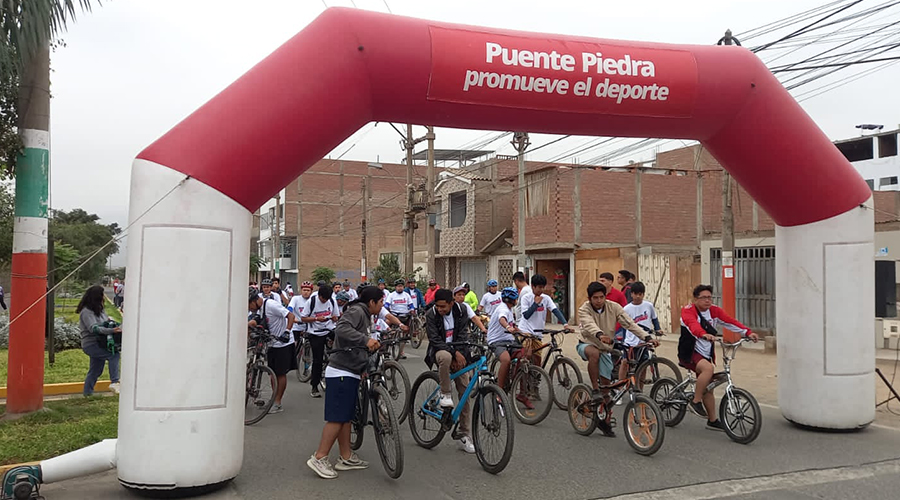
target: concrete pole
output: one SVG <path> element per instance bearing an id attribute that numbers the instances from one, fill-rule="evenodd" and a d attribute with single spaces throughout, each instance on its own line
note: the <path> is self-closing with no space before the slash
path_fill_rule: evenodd
<path id="1" fill-rule="evenodd" d="M 642 174 L 643 168 L 638 166 L 635 170 L 635 237 L 636 245 L 639 249 L 642 245 Z"/>
<path id="2" fill-rule="evenodd" d="M 361 282 L 367 282 L 367 222 L 365 214 L 368 214 L 368 190 L 369 178 L 368 174 L 362 179 L 362 210 L 364 215 L 361 221 L 361 251 L 360 268 Z"/>
<path id="3" fill-rule="evenodd" d="M 415 145 L 415 141 L 413 135 L 412 124 L 407 124 L 407 136 L 405 142 L 407 170 L 406 189 L 407 187 L 407 206 L 404 227 L 405 245 L 403 269 L 404 276 L 410 276 L 413 270 L 414 238 L 415 213 L 412 206 L 413 184 L 413 152 Z"/>
<path id="4" fill-rule="evenodd" d="M 722 306 L 726 313 L 734 317 L 736 309 L 735 282 L 735 276 L 733 259 L 734 243 L 734 225 L 732 201 L 732 185 L 731 176 L 727 171 L 723 171 L 723 204 L 722 227 Z"/>
<path id="5" fill-rule="evenodd" d="M 434 278 L 434 273 L 435 265 L 434 261 L 436 252 L 435 243 L 435 227 L 432 221 L 435 215 L 434 198 L 435 176 L 435 156 L 434 151 L 435 141 L 434 126 L 428 126 L 427 131 L 426 138 L 428 142 L 427 157 L 426 185 L 427 217 L 426 243 L 427 253 L 427 274 Z"/>
<path id="6" fill-rule="evenodd" d="M 275 199 L 275 213 L 273 231 L 274 231 L 273 252 L 273 277 L 280 278 L 280 256 L 281 252 L 280 247 L 280 213 L 281 203 L 280 190 Z"/>
<path id="7" fill-rule="evenodd" d="M 298 196 L 296 205 L 297 211 L 297 231 L 296 250 L 297 269 L 298 273 L 297 277 L 296 290 L 300 289 L 300 284 L 303 280 L 303 276 L 301 267 L 302 257 L 301 249 L 302 221 L 302 217 L 303 213 L 302 208 L 302 182 L 301 177 L 297 177 L 297 192 Z"/>
<path id="8" fill-rule="evenodd" d="M 518 153 L 517 159 L 518 163 L 518 245 L 517 267 L 529 277 L 530 273 L 526 271 L 527 266 L 525 248 L 526 244 L 525 233 L 525 169 L 525 151 L 530 144 L 527 132 L 515 132 L 512 142 Z"/>
<path id="9" fill-rule="evenodd" d="M 15 322 L 10 325 L 6 412 L 11 413 L 29 412 L 41 409 L 43 405 L 44 355 L 44 338 L 46 315 L 46 301 L 42 298 L 47 290 L 47 272 L 50 147 L 49 124 L 50 103 L 49 84 L 49 43 L 45 43 L 26 64 L 19 86 L 19 115 L 18 129 L 24 148 L 18 156 L 15 174 L 16 195 L 14 216 L 10 316 Z"/>

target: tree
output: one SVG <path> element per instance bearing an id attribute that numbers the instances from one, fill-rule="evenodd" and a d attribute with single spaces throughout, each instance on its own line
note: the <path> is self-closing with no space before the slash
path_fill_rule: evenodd
<path id="1" fill-rule="evenodd" d="M 105 225 L 99 223 L 100 217 L 94 214 L 90 214 L 79 208 L 68 212 L 61 210 L 53 210 L 50 225 L 50 234 L 54 241 L 56 250 L 61 245 L 68 245 L 82 257 L 86 259 L 122 231 L 116 223 Z M 118 252 L 118 244 L 114 241 L 94 256 L 76 273 L 75 278 L 81 281 L 89 283 L 96 282 L 105 274 L 105 265 L 109 256 Z M 57 275 L 57 279 L 61 279 L 69 273 Z"/>
<path id="2" fill-rule="evenodd" d="M 0 181 L 0 268 L 6 268 L 11 264 L 13 241 L 14 207 L 14 195 L 7 182 Z"/>
<path id="3" fill-rule="evenodd" d="M 312 280 L 314 284 L 320 281 L 324 281 L 328 283 L 332 282 L 335 278 L 335 272 L 331 268 L 325 267 L 318 267 L 312 271 Z"/>
<path id="4" fill-rule="evenodd" d="M 266 264 L 265 260 L 257 254 L 251 253 L 249 259 L 250 267 L 249 265 L 251 279 L 258 272 L 259 268 Z"/>
<path id="5" fill-rule="evenodd" d="M 400 269 L 399 256 L 396 254 L 382 254 L 379 259 L 379 265 L 373 269 L 373 275 L 376 281 L 383 278 L 389 286 L 392 285 L 395 280 L 403 277 Z"/>

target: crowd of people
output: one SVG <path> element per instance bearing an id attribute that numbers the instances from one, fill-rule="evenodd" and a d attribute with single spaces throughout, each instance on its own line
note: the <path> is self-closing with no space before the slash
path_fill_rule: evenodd
<path id="1" fill-rule="evenodd" d="M 251 281 L 248 320 L 251 325 L 265 325 L 275 338 L 268 352 L 268 363 L 277 376 L 276 400 L 269 413 L 280 413 L 289 370 L 297 369 L 295 350 L 305 336 L 312 349 L 311 397 L 320 398 L 323 375 L 325 379 L 325 423 L 320 444 L 306 464 L 321 478 L 336 478 L 338 471 L 361 469 L 369 465 L 350 450 L 350 422 L 355 414 L 358 385 L 366 364 L 366 352 L 379 349 L 381 335 L 393 325 L 407 333 L 418 315 L 422 315 L 428 344 L 424 359 L 429 368 L 436 367 L 439 378 L 441 407 L 453 407 L 453 385 L 461 396 L 470 381 L 466 374 L 452 380 L 450 375 L 474 361 L 468 348 L 459 347 L 461 342 L 473 342 L 469 332 L 476 328 L 484 337 L 487 347 L 500 361 L 498 384 L 503 388 L 514 356 L 530 356 L 532 363 L 541 364 L 540 348 L 548 320 L 552 317 L 565 329 L 571 329 L 565 314 L 551 298 L 546 277 L 537 273 L 528 280 L 523 272 L 515 272 L 512 286 L 500 289 L 497 279 L 488 280 L 481 298 L 466 282 L 452 288 L 441 288 L 434 278 L 428 281 L 427 290 L 419 290 L 415 278 L 398 279 L 389 285 L 382 278 L 373 284 L 362 282 L 354 289 L 349 281 L 337 282 L 300 283 L 300 294 L 294 295 L 289 282 L 283 289 L 278 278 L 263 280 L 258 286 Z M 622 269 L 616 276 L 606 271 L 587 287 L 588 299 L 577 308 L 579 339 L 575 352 L 586 362 L 594 399 L 609 401 L 610 393 L 603 387 L 627 374 L 627 363 L 621 363 L 619 372 L 614 374 L 613 349 L 644 357 L 647 350 L 629 349 L 644 343 L 659 345 L 653 336 L 663 334 L 654 304 L 646 299 L 646 287 L 633 273 Z M 700 285 L 693 290 L 694 301 L 681 310 L 681 332 L 678 351 L 679 363 L 697 373 L 697 385 L 692 408 L 708 418 L 708 428 L 719 430 L 723 427 L 716 417 L 713 396 L 704 392 L 712 377 L 715 357 L 712 345 L 717 325 L 757 340 L 749 329 L 711 304 L 712 286 Z M 459 448 L 468 453 L 475 453 L 468 420 L 468 402 L 462 411 L 456 439 Z M 606 436 L 615 436 L 609 419 L 598 426 Z M 336 441 L 340 452 L 336 464 L 330 462 L 328 456 Z M 335 350 L 323 372 L 324 354 L 330 344 Z M 514 397 L 525 406 L 532 407 L 524 391 Z M 407 359 L 401 344 L 399 359 Z"/>

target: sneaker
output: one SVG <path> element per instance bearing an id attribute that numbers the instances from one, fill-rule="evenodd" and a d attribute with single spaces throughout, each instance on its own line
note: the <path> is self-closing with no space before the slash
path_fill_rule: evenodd
<path id="1" fill-rule="evenodd" d="M 369 464 L 367 461 L 361 460 L 355 452 L 351 452 L 350 459 L 345 459 L 340 457 L 334 466 L 334 469 L 339 471 L 358 470 L 369 468 Z"/>
<path id="2" fill-rule="evenodd" d="M 440 399 L 439 406 L 446 408 L 450 408 L 454 406 L 452 395 L 448 393 L 446 394 L 442 393 Z"/>
<path id="3" fill-rule="evenodd" d="M 706 410 L 702 402 L 693 402 L 693 401 L 689 403 L 692 410 L 699 415 L 703 417 L 707 416 Z"/>
<path id="4" fill-rule="evenodd" d="M 464 451 L 469 454 L 474 454 L 476 450 L 475 449 L 472 439 L 467 436 L 463 436 L 462 438 L 457 441 L 457 445 L 460 450 Z"/>
<path id="5" fill-rule="evenodd" d="M 116 382 L 109 384 L 109 390 L 115 394 L 119 394 L 120 392 L 120 386 L 119 382 Z"/>
<path id="6" fill-rule="evenodd" d="M 280 413 L 284 411 L 282 405 L 278 404 L 274 404 L 268 412 L 268 414 L 275 414 Z"/>
<path id="7" fill-rule="evenodd" d="M 317 460 L 314 453 L 307 462 L 307 464 L 320 478 L 329 479 L 337 478 L 338 474 L 334 469 L 327 456 Z"/>
<path id="8" fill-rule="evenodd" d="M 531 402 L 527 396 L 521 393 L 516 396 L 516 400 L 523 404 L 528 410 L 533 410 L 534 408 L 533 404 Z"/>
<path id="9" fill-rule="evenodd" d="M 407 359 L 407 356 L 404 354 L 400 354 L 398 357 L 399 360 L 403 360 Z"/>
<path id="10" fill-rule="evenodd" d="M 598 423 L 598 427 L 604 436 L 609 437 L 616 437 L 616 434 L 611 425 L 604 420 L 600 420 Z"/>
<path id="11" fill-rule="evenodd" d="M 707 420 L 706 428 L 710 430 L 720 431 L 724 431 L 724 424 L 719 419 L 715 419 L 717 420 L 711 422 Z"/>
<path id="12" fill-rule="evenodd" d="M 313 398 L 321 398 L 321 394 L 318 388 L 319 387 L 313 387 L 310 392 L 310 396 Z"/>

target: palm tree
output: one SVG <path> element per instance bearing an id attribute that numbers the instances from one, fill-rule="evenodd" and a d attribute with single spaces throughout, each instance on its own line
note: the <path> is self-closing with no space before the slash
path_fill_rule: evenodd
<path id="1" fill-rule="evenodd" d="M 67 23 L 75 18 L 76 10 L 90 11 L 92 2 L 85 0 L 0 0 L 0 85 L 10 91 L 17 82 L 17 100 L 3 99 L 5 108 L 15 102 L 17 109 L 1 109 L 0 114 L 10 119 L 8 125 L 14 123 L 19 140 L 11 144 L 16 159 L 2 162 L 10 166 L 15 162 L 16 195 L 11 288 L 17 291 L 12 294 L 11 311 L 23 311 L 38 300 L 39 305 L 28 310 L 10 328 L 7 412 L 19 413 L 37 410 L 42 407 L 43 365 L 43 332 L 45 328 L 45 303 L 42 299 L 46 284 L 47 264 L 49 149 L 49 115 L 50 103 L 49 82 L 50 44 L 66 27 Z M 10 131 L 8 126 L 0 135 L 0 140 L 9 139 Z"/>

